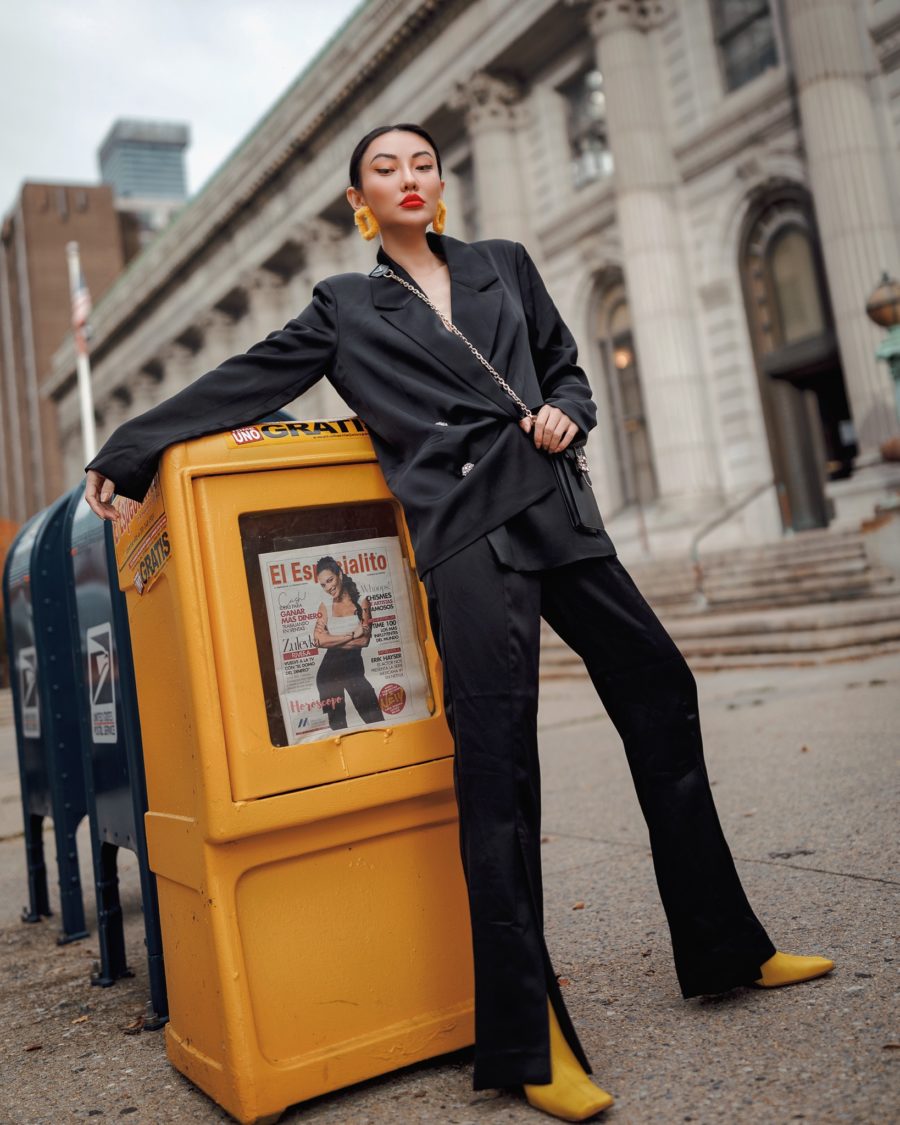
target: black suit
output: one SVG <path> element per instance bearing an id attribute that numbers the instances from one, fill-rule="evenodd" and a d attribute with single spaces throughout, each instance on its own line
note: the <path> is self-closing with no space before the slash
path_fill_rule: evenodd
<path id="1" fill-rule="evenodd" d="M 124 496 L 142 500 L 164 447 L 172 442 L 252 422 L 303 392 L 325 374 L 366 424 L 387 483 L 405 509 L 443 669 L 445 714 L 454 738 L 454 781 L 459 809 L 461 855 L 468 888 L 475 968 L 476 1030 L 474 1089 L 551 1081 L 546 999 L 549 994 L 565 1035 L 585 1070 L 592 1070 L 568 1016 L 544 941 L 540 846 L 540 778 L 536 726 L 541 615 L 584 660 L 594 685 L 622 737 L 648 828 L 660 893 L 670 926 L 677 976 L 685 997 L 752 981 L 775 948 L 747 903 L 718 820 L 704 765 L 694 680 L 684 659 L 624 569 L 606 532 L 578 533 L 568 523 L 547 454 L 518 426 L 519 409 L 430 308 L 377 269 L 371 274 L 339 274 L 315 285 L 312 302 L 281 331 L 221 365 L 160 405 L 119 427 L 90 465 L 110 477 Z M 542 401 L 560 406 L 586 434 L 596 423 L 596 408 L 574 344 L 523 245 L 500 239 L 470 244 L 428 232 L 430 246 L 446 256 L 451 276 L 452 320 L 534 410 Z M 379 248 L 378 258 L 414 284 L 414 280 Z"/>
<path id="2" fill-rule="evenodd" d="M 249 424 L 301 394 L 325 376 L 366 424 L 387 484 L 404 507 L 420 574 L 557 487 L 549 458 L 519 426 L 520 410 L 459 338 L 445 329 L 432 309 L 393 279 L 347 272 L 324 279 L 314 286 L 311 302 L 293 319 L 242 354 L 230 358 L 167 400 L 119 426 L 88 465 L 112 479 L 120 495 L 143 500 L 164 448 L 174 442 Z M 596 408 L 585 373 L 577 362 L 577 347 L 523 245 L 499 238 L 471 244 L 428 231 L 431 248 L 445 256 L 451 273 L 452 320 L 532 409 L 544 402 L 561 407 L 585 434 L 596 425 Z M 377 257 L 414 285 L 415 280 L 379 248 Z M 464 476 L 461 467 L 469 461 L 475 466 Z"/>

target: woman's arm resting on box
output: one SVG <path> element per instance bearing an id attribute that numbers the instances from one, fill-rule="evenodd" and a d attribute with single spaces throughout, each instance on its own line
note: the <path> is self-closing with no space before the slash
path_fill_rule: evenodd
<path id="1" fill-rule="evenodd" d="M 160 455 L 169 444 L 250 424 L 302 394 L 331 371 L 337 343 L 337 311 L 334 295 L 325 281 L 314 286 L 311 302 L 279 331 L 275 331 L 243 353 L 231 357 L 166 400 L 120 425 L 85 468 L 88 475 L 84 499 L 100 518 L 114 518 L 107 502 L 113 491 L 140 502 L 144 498 L 158 466 Z"/>

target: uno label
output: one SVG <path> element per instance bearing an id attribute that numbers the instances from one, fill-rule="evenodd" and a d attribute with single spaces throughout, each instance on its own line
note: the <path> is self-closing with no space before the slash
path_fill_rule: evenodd
<path id="1" fill-rule="evenodd" d="M 232 430 L 226 434 L 226 442 L 232 449 L 258 443 L 287 442 L 327 436 L 352 436 L 368 432 L 362 420 L 355 415 L 347 418 L 331 419 L 318 419 L 298 421 L 276 421 L 247 426 Z"/>

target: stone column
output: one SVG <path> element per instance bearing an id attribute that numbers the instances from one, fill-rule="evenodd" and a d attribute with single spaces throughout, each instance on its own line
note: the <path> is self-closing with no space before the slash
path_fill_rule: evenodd
<path id="1" fill-rule="evenodd" d="M 150 361 L 126 381 L 126 385 L 131 395 L 131 407 L 130 416 L 134 417 L 145 412 L 169 396 L 163 381 L 164 377 L 164 368 L 161 361 Z"/>
<path id="2" fill-rule="evenodd" d="M 330 275 L 356 269 L 367 273 L 375 264 L 375 251 L 380 242 L 378 238 L 368 242 L 361 237 L 353 220 L 353 214 L 348 206 L 346 224 L 342 226 L 319 217 L 305 221 L 298 229 L 296 236 L 303 250 L 304 264 L 301 273 L 307 284 L 306 295 L 302 307 L 309 301 L 314 283 Z M 363 249 L 363 259 L 358 262 L 348 263 L 348 240 L 351 247 Z"/>
<path id="3" fill-rule="evenodd" d="M 885 268 L 895 276 L 900 275 L 900 248 L 891 210 L 891 189 L 883 161 L 875 112 L 867 85 L 861 9 L 853 0 L 792 0 L 784 6 L 792 54 L 806 154 L 847 391 L 861 452 L 873 450 L 897 428 L 889 376 L 873 355 L 884 334 L 865 314 L 865 303 Z"/>
<path id="4" fill-rule="evenodd" d="M 196 318 L 196 326 L 202 336 L 202 345 L 194 356 L 196 375 L 203 374 L 213 369 L 227 359 L 243 350 L 239 345 L 236 337 L 237 321 L 229 314 L 216 306 Z M 166 395 L 180 388 L 174 387 L 170 392 L 168 388 L 170 371 L 165 367 Z"/>
<path id="5" fill-rule="evenodd" d="M 303 248 L 304 260 L 303 267 L 289 285 L 289 297 L 293 306 L 289 315 L 294 316 L 310 302 L 315 283 L 333 274 L 355 270 L 367 273 L 376 263 L 377 238 L 368 243 L 362 239 L 353 223 L 352 212 L 348 206 L 347 211 L 348 221 L 346 229 L 330 221 L 317 217 L 302 223 L 293 236 Z M 323 378 L 306 392 L 283 408 L 301 419 L 321 417 L 348 416 L 353 413 L 328 381 Z"/>
<path id="6" fill-rule="evenodd" d="M 588 10 L 588 24 L 596 45 L 597 64 L 603 75 L 607 102 L 609 140 L 613 156 L 617 215 L 623 251 L 626 286 L 633 317 L 635 344 L 640 366 L 649 433 L 657 472 L 660 501 L 687 514 L 708 507 L 710 496 L 721 490 L 713 431 L 703 380 L 701 355 L 690 294 L 690 278 L 677 199 L 678 174 L 664 126 L 665 118 L 650 30 L 667 15 L 667 5 L 639 0 L 595 0 Z"/>
<path id="7" fill-rule="evenodd" d="M 247 312 L 237 325 L 237 337 L 240 347 L 245 350 L 266 338 L 270 333 L 281 329 L 293 313 L 285 311 L 288 303 L 286 287 L 283 279 L 270 271 L 260 268 L 242 276 L 239 286 L 247 292 L 248 304 Z"/>
<path id="8" fill-rule="evenodd" d="M 479 214 L 479 238 L 509 238 L 527 245 L 534 243 L 530 233 L 530 219 L 517 133 L 521 113 L 520 90 L 514 82 L 479 71 L 465 83 L 458 83 L 448 102 L 451 108 L 463 111 L 471 142 L 473 167 Z"/>
<path id="9" fill-rule="evenodd" d="M 131 402 L 130 392 L 123 386 L 116 386 L 98 406 L 103 420 L 98 427 L 97 444 L 98 450 L 122 422 L 131 416 L 130 406 Z"/>
<path id="10" fill-rule="evenodd" d="M 191 383 L 203 370 L 198 365 L 195 353 L 188 348 L 176 342 L 172 342 L 161 349 L 160 354 L 165 373 L 165 398 L 170 397 Z"/>

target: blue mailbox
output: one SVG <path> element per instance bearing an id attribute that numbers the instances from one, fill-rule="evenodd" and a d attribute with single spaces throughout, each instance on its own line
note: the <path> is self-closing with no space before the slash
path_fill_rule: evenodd
<path id="1" fill-rule="evenodd" d="M 118 875 L 118 850 L 123 847 L 137 854 L 141 889 L 150 996 L 144 1029 L 160 1028 L 167 1019 L 168 1008 L 155 876 L 149 868 L 144 820 L 147 804 L 139 719 L 125 598 L 118 586 L 112 524 L 100 520 L 84 502 L 84 481 L 70 492 L 65 521 L 68 604 L 88 812 L 90 820 L 97 907 L 100 960 L 91 982 L 104 987 L 131 973 L 126 960 Z"/>
<path id="2" fill-rule="evenodd" d="M 75 833 L 86 811 L 80 732 L 75 696 L 74 669 L 67 618 L 63 524 L 69 498 L 67 494 L 28 520 L 12 543 L 4 570 L 3 591 L 21 785 L 30 905 L 22 912 L 23 921 L 34 922 L 51 915 L 43 843 L 43 819 L 52 816 L 56 844 L 62 923 L 59 944 L 87 937 Z"/>

